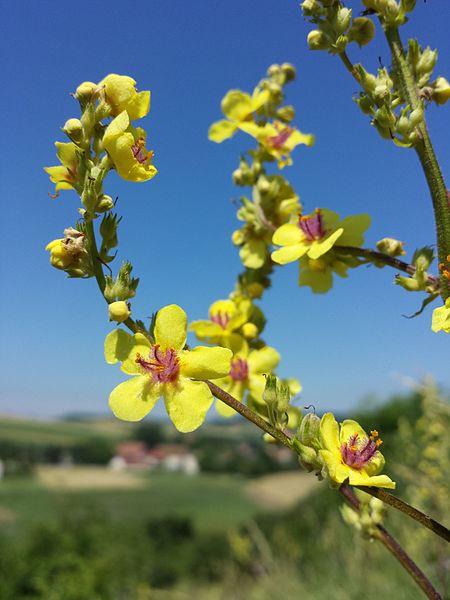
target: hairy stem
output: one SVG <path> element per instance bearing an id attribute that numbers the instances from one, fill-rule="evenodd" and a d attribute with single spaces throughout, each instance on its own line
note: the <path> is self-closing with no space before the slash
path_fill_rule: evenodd
<path id="1" fill-rule="evenodd" d="M 362 486 L 355 486 L 359 489 L 381 500 L 387 504 L 399 510 L 420 523 L 448 542 L 450 542 L 450 530 L 424 513 L 417 509 L 390 493 L 381 488 Z"/>
<path id="2" fill-rule="evenodd" d="M 445 264 L 450 253 L 450 212 L 449 201 L 446 187 L 442 173 L 434 151 L 425 120 L 418 126 L 419 139 L 415 148 L 425 175 L 432 199 L 436 229 L 439 262 Z M 403 98 L 410 106 L 412 110 L 422 107 L 422 102 L 419 97 L 414 77 L 405 55 L 397 27 L 385 27 L 385 33 L 392 55 L 392 63 Z M 441 295 L 444 300 L 450 296 L 449 280 L 441 275 Z"/>
<path id="3" fill-rule="evenodd" d="M 442 596 L 437 591 L 425 575 L 401 546 L 386 529 L 383 525 L 377 525 L 376 528 L 375 538 L 379 540 L 395 557 L 423 591 L 427 597 L 433 600 L 442 600 Z M 339 491 L 346 501 L 355 511 L 359 512 L 360 508 L 360 503 L 351 487 L 346 484 L 340 486 Z"/>
<path id="4" fill-rule="evenodd" d="M 374 250 L 349 246 L 341 246 L 337 245 L 332 248 L 341 253 L 362 258 L 374 263 L 380 263 L 384 265 L 389 266 L 404 272 L 410 275 L 414 275 L 416 268 L 410 264 L 388 255 Z M 440 281 L 438 277 L 432 275 L 428 275 L 427 280 L 428 284 L 436 291 L 440 289 Z"/>

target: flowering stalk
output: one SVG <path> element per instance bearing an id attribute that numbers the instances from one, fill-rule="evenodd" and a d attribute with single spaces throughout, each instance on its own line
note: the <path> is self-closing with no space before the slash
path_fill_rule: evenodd
<path id="1" fill-rule="evenodd" d="M 397 559 L 416 582 L 430 600 L 442 600 L 442 596 L 437 591 L 425 575 L 383 525 L 377 524 L 375 527 L 374 537 L 380 541 Z M 344 483 L 339 489 L 339 491 L 346 501 L 356 512 L 360 512 L 360 502 L 351 487 Z M 371 488 L 364 488 L 364 491 L 370 493 Z"/>
<path id="2" fill-rule="evenodd" d="M 432 199 L 436 228 L 439 263 L 445 264 L 450 253 L 450 210 L 447 190 L 441 170 L 435 154 L 424 118 L 417 127 L 419 132 L 419 138 L 415 147 L 426 178 Z M 413 109 L 420 108 L 422 103 L 418 96 L 414 79 L 405 56 L 399 33 L 398 27 L 385 27 L 384 31 L 391 50 L 393 68 L 396 74 L 400 88 L 404 97 Z M 449 280 L 441 274 L 441 295 L 444 301 L 450 296 Z"/>

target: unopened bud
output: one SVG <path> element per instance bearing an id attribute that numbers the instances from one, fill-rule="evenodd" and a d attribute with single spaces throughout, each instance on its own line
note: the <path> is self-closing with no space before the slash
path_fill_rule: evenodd
<path id="1" fill-rule="evenodd" d="M 448 81 L 443 77 L 438 77 L 434 83 L 433 86 L 432 98 L 437 104 L 442 105 L 448 101 L 450 97 L 450 85 Z"/>
<path id="2" fill-rule="evenodd" d="M 312 442 L 318 441 L 320 433 L 320 418 L 313 413 L 309 413 L 304 416 L 301 422 L 297 437 L 302 444 L 306 446 L 311 446 Z"/>
<path id="3" fill-rule="evenodd" d="M 311 50 L 327 50 L 329 47 L 329 42 L 325 34 L 318 30 L 314 30 L 309 33 L 307 37 L 307 41 L 308 45 Z"/>
<path id="4" fill-rule="evenodd" d="M 418 74 L 430 74 L 435 66 L 437 59 L 437 50 L 432 50 L 428 46 L 422 53 L 416 65 L 416 70 Z"/>
<path id="5" fill-rule="evenodd" d="M 281 120 L 285 122 L 291 122 L 295 117 L 295 111 L 294 107 L 289 105 L 278 109 L 277 113 L 277 117 Z"/>
<path id="6" fill-rule="evenodd" d="M 242 332 L 245 338 L 250 339 L 256 338 L 258 335 L 258 330 L 257 326 L 253 323 L 247 322 L 249 323 L 245 323 L 242 327 Z"/>
<path id="7" fill-rule="evenodd" d="M 74 143 L 78 144 L 82 141 L 83 137 L 83 128 L 82 124 L 80 120 L 76 118 L 72 118 L 67 120 L 62 130 Z"/>
<path id="8" fill-rule="evenodd" d="M 244 233 L 240 230 L 235 230 L 232 235 L 232 242 L 233 244 L 238 246 L 244 243 L 245 242 L 245 238 Z"/>
<path id="9" fill-rule="evenodd" d="M 257 282 L 252 282 L 254 283 L 250 283 L 247 287 L 247 291 L 249 295 L 252 299 L 259 298 L 261 298 L 265 289 L 263 285 Z"/>
<path id="10" fill-rule="evenodd" d="M 347 8 L 340 8 L 336 15 L 335 30 L 338 35 L 343 34 L 349 26 L 351 20 L 352 10 Z"/>
<path id="11" fill-rule="evenodd" d="M 98 203 L 95 209 L 97 213 L 101 213 L 106 212 L 114 208 L 114 202 L 110 195 L 103 194 L 99 199 Z"/>
<path id="12" fill-rule="evenodd" d="M 376 245 L 377 249 L 381 252 L 390 256 L 394 257 L 399 256 L 407 254 L 404 249 L 404 242 L 398 240 L 393 238 L 386 237 L 378 241 Z"/>
<path id="13" fill-rule="evenodd" d="M 270 77 L 276 77 L 280 74 L 281 70 L 280 66 L 277 64 L 272 64 L 267 70 L 267 75 Z"/>
<path id="14" fill-rule="evenodd" d="M 84 82 L 78 86 L 75 92 L 74 96 L 79 102 L 82 107 L 89 103 L 93 98 L 95 93 L 98 88 L 97 84 L 87 81 L 89 82 Z"/>
<path id="15" fill-rule="evenodd" d="M 115 321 L 121 323 L 125 321 L 130 317 L 131 313 L 128 304 L 124 301 L 117 301 L 111 303 L 108 307 L 109 317 L 110 321 Z"/>
<path id="16" fill-rule="evenodd" d="M 294 80 L 296 77 L 296 70 L 295 68 L 292 64 L 288 63 L 284 63 L 281 65 L 281 69 L 285 77 L 285 81 L 288 82 Z"/>
<path id="17" fill-rule="evenodd" d="M 365 17 L 356 17 L 353 21 L 350 29 L 348 33 L 348 37 L 349 41 L 354 41 L 361 47 L 369 43 L 373 38 L 375 34 L 375 27 L 373 21 Z"/>

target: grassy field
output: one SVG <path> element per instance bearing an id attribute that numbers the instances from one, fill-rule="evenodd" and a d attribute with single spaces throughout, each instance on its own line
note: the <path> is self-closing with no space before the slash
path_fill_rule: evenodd
<path id="1" fill-rule="evenodd" d="M 115 520 L 127 521 L 132 526 L 139 526 L 149 518 L 168 515 L 179 515 L 191 518 L 198 530 L 224 530 L 246 522 L 257 513 L 266 510 L 280 510 L 290 506 L 308 493 L 316 480 L 301 472 L 272 475 L 249 481 L 228 475 L 212 475 L 202 474 L 191 477 L 177 474 L 114 472 L 102 467 L 80 467 L 64 468 L 56 466 L 42 466 L 37 471 L 36 478 L 12 479 L 0 482 L 0 527 L 18 533 L 39 522 L 51 520 L 59 512 L 82 506 L 102 509 Z M 276 483 L 276 493 L 269 493 Z"/>

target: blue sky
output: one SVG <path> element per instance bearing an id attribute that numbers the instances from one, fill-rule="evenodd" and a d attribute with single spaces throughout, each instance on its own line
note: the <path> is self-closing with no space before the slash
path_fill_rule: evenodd
<path id="1" fill-rule="evenodd" d="M 406 241 L 410 258 L 416 246 L 435 243 L 430 198 L 414 152 L 397 148 L 377 135 L 351 100 L 356 86 L 337 60 L 329 55 L 307 51 L 306 36 L 309 30 L 295 0 L 202 1 L 152 0 L 138 3 L 82 1 L 76 2 L 7 2 L 2 9 L 1 55 L 9 57 L 3 66 L 1 195 L 3 204 L 1 313 L 3 317 L 0 412 L 46 416 L 76 411 L 107 412 L 108 392 L 124 378 L 119 369 L 105 364 L 102 351 L 104 337 L 111 327 L 106 318 L 106 309 L 93 280 L 70 280 L 49 266 L 44 246 L 76 221 L 77 199 L 73 192 L 62 193 L 56 201 L 47 196 L 53 189 L 41 167 L 56 164 L 54 140 L 65 141 L 59 130 L 67 118 L 78 116 L 77 104 L 69 94 L 84 80 L 100 81 L 109 72 L 132 75 L 141 89 L 152 90 L 152 110 L 145 122 L 159 175 L 147 184 L 129 184 L 112 175 L 105 190 L 118 199 L 122 215 L 119 259 L 129 258 L 142 282 L 132 311 L 143 318 L 167 303 L 179 303 L 192 319 L 204 318 L 212 301 L 227 296 L 241 267 L 230 237 L 237 224 L 233 202 L 241 193 L 230 181 L 240 152 L 252 146 L 243 134 L 219 146 L 207 141 L 207 127 L 220 117 L 220 100 L 229 88 L 251 90 L 272 63 L 291 62 L 298 68 L 298 79 L 287 87 L 287 101 L 297 108 L 296 126 L 317 135 L 314 149 L 300 148 L 294 153 L 294 165 L 282 172 L 297 190 L 307 211 L 324 205 L 345 215 L 369 211 L 374 221 L 365 241 L 368 247 L 387 234 Z M 284 356 L 279 374 L 299 377 L 304 387 L 302 403 L 343 412 L 371 394 L 382 398 L 403 388 L 404 377 L 420 378 L 429 373 L 445 386 L 449 386 L 448 337 L 430 332 L 431 311 L 413 321 L 401 317 L 418 309 L 422 298 L 392 285 L 394 270 L 365 268 L 352 271 L 349 280 L 339 280 L 330 293 L 321 297 L 297 286 L 296 264 L 279 269 L 261 305 L 269 320 L 264 339 Z M 447 0 L 420 1 L 402 35 L 415 34 L 421 43 L 440 49 L 436 75 L 450 76 Z M 448 172 L 448 107 L 433 107 L 427 112 L 432 138 L 443 169 Z M 380 31 L 377 40 L 365 50 L 352 49 L 351 58 L 375 72 L 379 56 L 386 65 L 390 62 Z M 360 2 L 348 2 L 359 13 Z"/>

